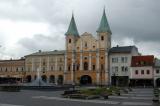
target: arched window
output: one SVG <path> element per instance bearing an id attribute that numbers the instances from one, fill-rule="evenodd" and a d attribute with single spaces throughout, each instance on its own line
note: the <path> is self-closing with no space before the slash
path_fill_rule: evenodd
<path id="1" fill-rule="evenodd" d="M 101 40 L 104 40 L 104 36 L 101 36 Z"/>
<path id="2" fill-rule="evenodd" d="M 85 42 L 85 47 L 87 47 L 87 42 Z"/>
<path id="3" fill-rule="evenodd" d="M 68 71 L 70 71 L 70 64 L 68 67 Z"/>
<path id="4" fill-rule="evenodd" d="M 69 43 L 71 43 L 71 39 L 69 39 Z"/>
<path id="5" fill-rule="evenodd" d="M 88 63 L 86 62 L 84 62 L 84 70 L 88 70 Z"/>

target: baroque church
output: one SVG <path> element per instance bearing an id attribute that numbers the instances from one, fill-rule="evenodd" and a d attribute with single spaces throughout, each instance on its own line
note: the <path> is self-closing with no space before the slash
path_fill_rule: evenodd
<path id="1" fill-rule="evenodd" d="M 91 34 L 87 32 L 86 32 L 81 35 L 79 35 L 74 18 L 73 14 L 71 20 L 68 30 L 65 34 L 66 36 L 66 42 L 65 65 L 64 74 L 66 83 L 76 83 L 85 84 L 89 83 L 96 84 L 100 84 L 107 85 L 109 82 L 109 76 L 108 71 L 109 73 L 108 66 L 108 52 L 111 47 L 111 34 L 112 34 L 108 23 L 105 11 L 104 9 L 103 14 L 100 23 L 100 24 L 96 32 L 97 32 L 97 36 L 96 38 Z"/>

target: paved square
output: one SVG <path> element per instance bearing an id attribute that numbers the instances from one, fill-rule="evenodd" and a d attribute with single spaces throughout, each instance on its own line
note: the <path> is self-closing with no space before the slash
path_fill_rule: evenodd
<path id="1" fill-rule="evenodd" d="M 27 90 L 23 90 L 20 92 L 0 92 L 0 106 L 74 106 L 72 105 L 79 106 L 117 106 L 121 105 L 122 106 L 158 106 L 158 104 L 153 104 L 152 101 L 153 94 L 152 89 L 134 89 L 133 92 L 128 93 L 130 94 L 122 94 L 122 96 L 109 96 L 109 99 L 107 100 L 96 99 L 92 100 L 85 100 L 73 99 L 63 98 L 59 95 L 63 93 L 63 91 L 39 91 Z"/>

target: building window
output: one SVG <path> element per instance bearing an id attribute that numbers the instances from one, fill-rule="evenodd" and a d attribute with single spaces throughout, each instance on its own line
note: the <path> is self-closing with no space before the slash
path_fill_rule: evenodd
<path id="1" fill-rule="evenodd" d="M 159 72 L 159 70 L 156 70 L 157 75 Z"/>
<path id="2" fill-rule="evenodd" d="M 136 70 L 135 72 L 136 76 L 138 74 L 138 70 Z"/>
<path id="3" fill-rule="evenodd" d="M 77 47 L 77 50 L 79 50 L 79 47 Z"/>
<path id="4" fill-rule="evenodd" d="M 51 66 L 51 70 L 53 70 L 53 66 Z"/>
<path id="5" fill-rule="evenodd" d="M 88 70 L 88 63 L 86 62 L 84 62 L 84 70 Z"/>
<path id="6" fill-rule="evenodd" d="M 23 72 L 23 67 L 21 69 Z"/>
<path id="7" fill-rule="evenodd" d="M 128 71 L 128 67 L 125 67 L 125 71 Z"/>
<path id="8" fill-rule="evenodd" d="M 147 74 L 150 74 L 150 70 L 147 70 Z"/>
<path id="9" fill-rule="evenodd" d="M 101 36 L 101 40 L 103 41 L 104 40 L 104 36 Z"/>
<path id="10" fill-rule="evenodd" d="M 18 68 L 16 68 L 16 71 L 18 71 Z"/>
<path id="11" fill-rule="evenodd" d="M 85 47 L 87 47 L 87 42 L 85 42 Z"/>
<path id="12" fill-rule="evenodd" d="M 122 65 L 121 70 L 124 71 L 125 69 L 124 65 L 123 67 Z"/>
<path id="13" fill-rule="evenodd" d="M 121 57 L 121 62 L 123 63 L 127 63 L 127 57 Z"/>
<path id="14" fill-rule="evenodd" d="M 103 57 L 100 58 L 103 59 Z"/>
<path id="15" fill-rule="evenodd" d="M 60 65 L 59 70 L 60 72 L 62 69 Z"/>
<path id="16" fill-rule="evenodd" d="M 70 71 L 70 64 L 68 67 L 68 71 Z"/>
<path id="17" fill-rule="evenodd" d="M 60 62 L 62 62 L 62 58 L 60 58 Z"/>
<path id="18" fill-rule="evenodd" d="M 83 58 L 86 60 L 87 60 L 87 57 Z"/>
<path id="19" fill-rule="evenodd" d="M 79 64 L 77 64 L 77 72 L 79 69 Z"/>
<path id="20" fill-rule="evenodd" d="M 45 71 L 45 67 L 43 67 L 43 71 Z"/>
<path id="21" fill-rule="evenodd" d="M 95 70 L 95 65 L 92 65 L 92 69 Z"/>
<path id="22" fill-rule="evenodd" d="M 101 64 L 101 70 L 104 70 L 104 66 L 105 65 Z"/>
<path id="23" fill-rule="evenodd" d="M 144 74 L 144 70 L 141 70 L 141 74 Z"/>
<path id="24" fill-rule="evenodd" d="M 95 46 L 92 47 L 95 48 Z"/>
<path id="25" fill-rule="evenodd" d="M 118 57 L 114 57 L 113 59 L 112 57 L 112 63 L 118 63 Z"/>
<path id="26" fill-rule="evenodd" d="M 43 62 L 43 65 L 45 65 L 45 62 Z"/>
<path id="27" fill-rule="evenodd" d="M 7 67 L 5 71 L 7 72 Z"/>
<path id="28" fill-rule="evenodd" d="M 71 43 L 71 39 L 69 39 L 69 43 Z"/>

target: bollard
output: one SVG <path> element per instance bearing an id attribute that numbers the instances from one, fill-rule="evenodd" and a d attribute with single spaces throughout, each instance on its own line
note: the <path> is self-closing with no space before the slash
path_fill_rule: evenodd
<path id="1" fill-rule="evenodd" d="M 158 88 L 154 88 L 153 93 L 154 93 L 153 102 L 159 102 L 159 89 Z"/>

